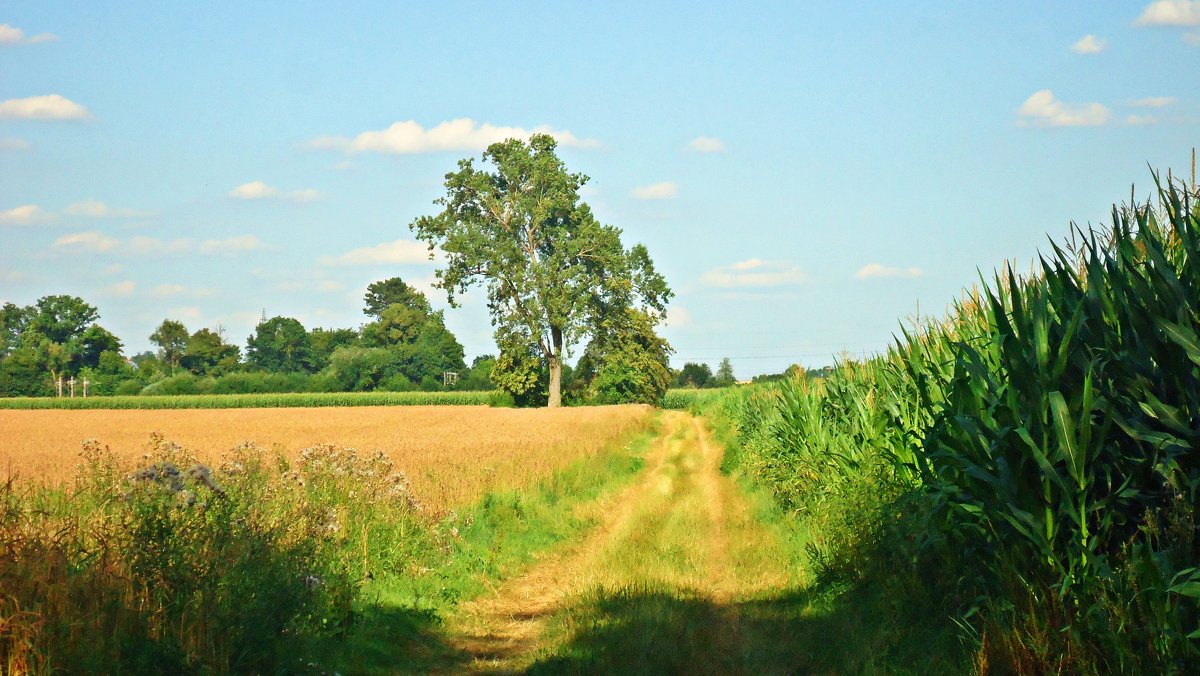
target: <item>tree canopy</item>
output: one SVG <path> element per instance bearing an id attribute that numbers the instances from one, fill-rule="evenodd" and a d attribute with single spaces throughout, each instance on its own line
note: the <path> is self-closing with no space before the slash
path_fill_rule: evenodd
<path id="1" fill-rule="evenodd" d="M 446 291 L 452 306 L 456 296 L 475 284 L 485 285 L 500 355 L 492 371 L 494 381 L 504 384 L 506 364 L 519 367 L 514 378 L 526 386 L 535 380 L 528 359 L 535 357 L 545 361 L 549 371 L 548 406 L 560 406 L 562 362 L 565 351 L 599 326 L 601 318 L 641 305 L 653 322 L 663 315 L 672 294 L 664 279 L 655 271 L 646 249 L 639 245 L 627 250 L 621 244 L 619 228 L 600 224 L 578 194 L 588 177 L 568 171 L 556 154 L 556 141 L 548 135 L 534 134 L 527 143 L 513 139 L 491 145 L 482 155 L 485 168 L 477 168 L 471 159 L 460 160 L 457 171 L 445 175 L 446 195 L 434 202 L 444 208 L 436 215 L 419 217 L 409 225 L 418 238 L 445 252 L 447 264 L 437 271 L 437 285 Z"/>

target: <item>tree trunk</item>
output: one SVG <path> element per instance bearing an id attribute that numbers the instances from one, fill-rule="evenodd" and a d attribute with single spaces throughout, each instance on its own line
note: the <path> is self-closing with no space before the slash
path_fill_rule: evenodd
<path id="1" fill-rule="evenodd" d="M 561 377 L 562 333 L 560 329 L 551 327 L 552 353 L 549 357 L 550 380 L 549 385 L 548 408 L 556 408 L 561 406 Z"/>

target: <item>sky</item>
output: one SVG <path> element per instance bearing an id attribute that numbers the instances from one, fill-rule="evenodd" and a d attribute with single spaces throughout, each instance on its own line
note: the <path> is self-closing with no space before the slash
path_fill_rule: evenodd
<path id="1" fill-rule="evenodd" d="M 306 327 L 359 327 L 366 285 L 397 275 L 426 292 L 471 356 L 496 352 L 484 292 L 471 292 L 453 309 L 432 285 L 435 267 L 407 227 L 418 216 L 436 213 L 444 175 L 497 139 L 553 133 L 568 168 L 591 177 L 582 194 L 602 222 L 621 228 L 626 245 L 643 242 L 675 293 L 663 332 L 675 349 L 673 366 L 731 358 L 739 379 L 886 349 L 902 325 L 918 316 L 941 316 L 963 291 L 1010 259 L 1021 268 L 1078 224 L 1107 224 L 1113 203 L 1149 196 L 1153 169 L 1188 174 L 1192 147 L 1200 146 L 1200 0 L 1122 2 L 688 3 L 578 3 L 208 2 L 110 3 L 7 0 L 0 8 L 0 300 L 26 305 L 49 294 L 77 294 L 100 309 L 100 324 L 122 337 L 130 354 L 152 348 L 148 336 L 167 317 L 191 329 L 222 327 L 230 341 L 243 345 L 262 314 L 297 317 Z"/>

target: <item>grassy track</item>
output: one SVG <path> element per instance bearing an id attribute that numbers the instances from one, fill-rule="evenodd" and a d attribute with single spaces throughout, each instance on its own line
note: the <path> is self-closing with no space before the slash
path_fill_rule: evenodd
<path id="1" fill-rule="evenodd" d="M 663 432 L 646 458 L 646 468 L 635 485 L 595 506 L 603 519 L 587 539 L 539 564 L 485 596 L 462 606 L 448 624 L 450 642 L 461 660 L 445 671 L 564 673 L 589 672 L 640 673 L 751 673 L 790 672 L 804 665 L 799 646 L 789 644 L 785 625 L 803 614 L 804 605 L 782 597 L 805 582 L 795 562 L 799 548 L 787 540 L 787 534 L 756 517 L 757 506 L 743 496 L 735 483 L 719 473 L 721 452 L 698 420 L 678 411 L 663 413 Z"/>
<path id="2" fill-rule="evenodd" d="M 548 556 L 482 596 L 460 605 L 438 632 L 447 660 L 431 662 L 434 673 L 634 674 L 961 673 L 964 666 L 947 646 L 943 629 L 918 616 L 920 610 L 896 606 L 883 589 L 835 587 L 810 579 L 804 564 L 804 545 L 770 498 L 720 471 L 723 450 L 700 420 L 680 411 L 662 413 L 660 434 L 645 456 L 644 468 L 633 484 L 590 505 L 599 522 L 587 537 Z"/>

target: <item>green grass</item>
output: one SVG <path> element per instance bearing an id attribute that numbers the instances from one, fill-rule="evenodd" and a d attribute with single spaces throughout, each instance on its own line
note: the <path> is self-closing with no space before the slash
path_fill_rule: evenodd
<path id="1" fill-rule="evenodd" d="M 387 406 L 448 405 L 492 405 L 496 400 L 496 393 L 484 391 L 442 392 L 409 392 L 302 393 L 266 393 L 244 394 L 112 396 L 66 397 L 59 398 L 34 397 L 0 398 L 0 409 L 206 409 L 249 408 Z"/>
<path id="2" fill-rule="evenodd" d="M 423 673 L 433 670 L 448 672 L 460 671 L 471 657 L 455 649 L 446 635 L 445 620 L 460 602 L 489 592 L 506 579 L 520 573 L 541 553 L 582 537 L 596 521 L 579 513 L 579 506 L 621 489 L 642 469 L 644 452 L 654 436 L 648 431 L 614 446 L 614 451 L 574 463 L 525 491 L 503 491 L 490 494 L 468 508 L 447 516 L 436 525 L 436 541 L 441 544 L 414 557 L 406 571 L 374 580 L 364 589 L 363 600 L 357 608 L 359 619 L 345 639 L 328 640 L 313 646 L 312 662 L 326 672 L 365 674 Z"/>

